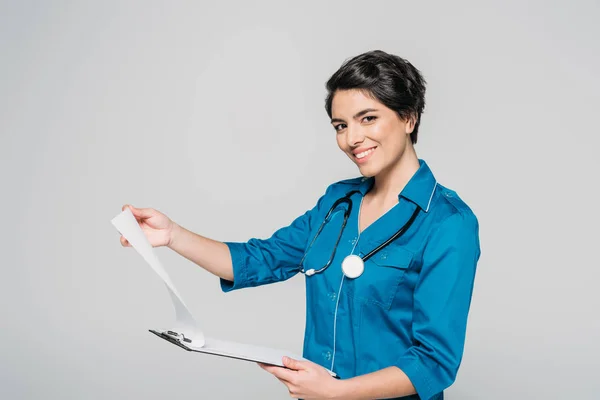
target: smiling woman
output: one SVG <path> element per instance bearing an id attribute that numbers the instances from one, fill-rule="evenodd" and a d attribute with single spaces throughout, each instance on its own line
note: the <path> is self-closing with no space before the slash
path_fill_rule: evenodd
<path id="1" fill-rule="evenodd" d="M 153 245 L 165 245 L 219 277 L 222 290 L 228 291 L 286 280 L 305 271 L 307 311 L 303 357 L 310 361 L 283 359 L 286 368 L 260 365 L 286 385 L 292 397 L 307 399 L 364 399 L 377 398 L 442 399 L 444 391 L 454 382 L 462 357 L 476 268 L 480 255 L 478 219 L 457 193 L 439 184 L 425 161 L 418 158 L 414 147 L 425 102 L 425 82 L 418 70 L 403 58 L 380 51 L 372 51 L 349 59 L 327 82 L 326 110 L 334 127 L 339 148 L 358 166 L 361 177 L 332 183 L 313 207 L 267 239 L 251 239 L 245 242 L 219 242 L 188 231 L 155 209 L 139 209 L 129 206 Z M 333 379 L 331 370 L 343 379 Z"/>

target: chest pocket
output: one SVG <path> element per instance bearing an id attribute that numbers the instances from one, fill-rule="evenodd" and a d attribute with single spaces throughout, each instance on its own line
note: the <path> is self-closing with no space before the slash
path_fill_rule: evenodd
<path id="1" fill-rule="evenodd" d="M 363 274 L 359 277 L 355 279 L 346 279 L 343 286 L 347 295 L 360 302 L 374 304 L 388 311 L 400 286 L 407 269 L 410 267 L 414 254 L 399 245 L 390 244 L 378 252 L 365 262 L 365 268 Z"/>

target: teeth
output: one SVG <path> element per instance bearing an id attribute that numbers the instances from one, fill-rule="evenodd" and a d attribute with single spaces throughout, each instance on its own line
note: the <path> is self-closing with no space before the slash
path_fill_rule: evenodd
<path id="1" fill-rule="evenodd" d="M 368 150 L 357 154 L 356 157 L 356 158 L 361 159 L 363 158 L 374 151 L 374 148 Z"/>

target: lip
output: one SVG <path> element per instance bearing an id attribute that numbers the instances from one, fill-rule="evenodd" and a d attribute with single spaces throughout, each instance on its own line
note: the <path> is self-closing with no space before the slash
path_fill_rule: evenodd
<path id="1" fill-rule="evenodd" d="M 354 157 L 353 156 L 354 160 L 357 164 L 363 164 L 367 162 L 371 158 L 375 151 L 377 147 L 378 146 L 371 146 L 373 147 L 363 148 L 357 149 L 352 152 Z M 356 155 L 368 150 L 372 150 L 372 149 L 374 150 L 364 157 L 360 159 L 357 158 Z"/>
<path id="2" fill-rule="evenodd" d="M 376 148 L 378 146 L 373 146 L 369 147 L 364 147 L 356 149 L 352 151 L 353 155 L 356 156 L 356 155 L 368 150 Z"/>

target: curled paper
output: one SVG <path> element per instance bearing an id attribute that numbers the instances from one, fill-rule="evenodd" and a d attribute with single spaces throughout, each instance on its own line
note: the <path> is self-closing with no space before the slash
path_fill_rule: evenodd
<path id="1" fill-rule="evenodd" d="M 179 294 L 159 260 L 153 248 L 130 209 L 125 210 L 110 221 L 121 234 L 155 271 L 165 284 L 169 293 L 175 309 L 176 317 L 175 325 L 172 330 L 184 335 L 186 339 L 190 339 L 195 347 L 200 347 L 204 346 L 205 342 L 204 334 L 199 328 L 195 320 Z"/>

